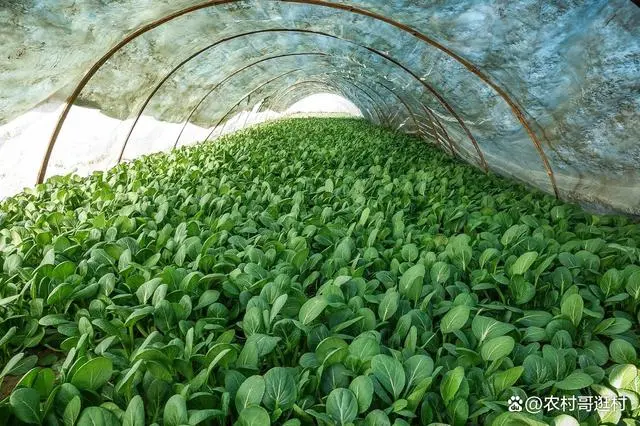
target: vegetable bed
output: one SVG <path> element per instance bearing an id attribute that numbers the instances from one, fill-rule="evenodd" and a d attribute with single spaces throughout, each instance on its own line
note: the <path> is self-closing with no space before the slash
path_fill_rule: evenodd
<path id="1" fill-rule="evenodd" d="M 597 216 L 450 159 L 421 141 L 350 119 L 301 119 L 262 126 L 210 143 L 147 157 L 88 178 L 58 177 L 0 204 L 0 419 L 3 424 L 116 425 L 217 425 L 320 424 L 324 425 L 489 424 L 559 424 L 632 422 L 640 415 L 638 370 L 640 278 L 640 226 L 622 217 Z M 627 397 L 625 408 L 510 413 L 507 406 L 509 398 L 581 396 Z"/>

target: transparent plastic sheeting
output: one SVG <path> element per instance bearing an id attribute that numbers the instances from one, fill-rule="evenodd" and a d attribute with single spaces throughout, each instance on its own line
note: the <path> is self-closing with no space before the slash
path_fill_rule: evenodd
<path id="1" fill-rule="evenodd" d="M 444 0 L 433 2 L 367 0 L 365 1 L 232 1 L 189 11 L 133 38 L 100 66 L 77 96 L 51 151 L 46 176 L 74 171 L 90 172 L 145 154 L 216 136 L 278 115 L 302 97 L 319 92 L 334 93 L 352 101 L 369 121 L 417 135 L 472 164 L 520 180 L 562 198 L 640 215 L 640 9 L 629 0 L 564 2 Z M 107 51 L 138 29 L 203 2 L 189 1 L 122 0 L 118 2 L 32 0 L 9 2 L 0 8 L 2 48 L 0 74 L 0 188 L 11 182 L 11 191 L 34 184 L 58 117 L 80 80 Z"/>

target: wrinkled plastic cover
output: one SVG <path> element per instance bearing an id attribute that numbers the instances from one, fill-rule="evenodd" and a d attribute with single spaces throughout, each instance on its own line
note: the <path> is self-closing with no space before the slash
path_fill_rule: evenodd
<path id="1" fill-rule="evenodd" d="M 175 18 L 139 36 L 120 49 L 95 73 L 74 103 L 53 148 L 46 176 L 76 171 L 78 162 L 89 166 L 86 170 L 107 168 L 123 160 L 222 134 L 227 122 L 240 114 L 248 126 L 283 110 L 304 97 L 317 92 L 336 93 L 352 101 L 369 121 L 422 137 L 478 167 L 484 165 L 460 121 L 474 137 L 489 169 L 554 194 L 552 182 L 531 137 L 503 97 L 455 58 L 394 25 L 361 13 L 319 4 L 272 1 L 238 1 L 204 8 Z M 521 109 L 541 145 L 562 198 L 605 209 L 640 214 L 640 11 L 630 0 L 568 1 L 563 2 L 443 0 L 430 2 L 411 0 L 361 0 L 334 2 L 377 14 L 420 32 L 471 63 L 502 88 Z M 0 3 L 0 187 L 11 176 L 23 186 L 33 185 L 60 111 L 81 78 L 102 55 L 136 29 L 170 14 L 203 2 L 183 0 L 121 0 L 116 2 L 32 0 Z M 458 115 L 459 121 L 419 80 L 435 89 Z M 100 115 L 108 125 L 96 128 L 86 124 L 91 117 Z"/>

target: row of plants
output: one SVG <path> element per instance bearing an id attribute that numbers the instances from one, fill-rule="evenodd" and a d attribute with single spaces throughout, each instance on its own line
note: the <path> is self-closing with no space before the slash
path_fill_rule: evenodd
<path id="1" fill-rule="evenodd" d="M 202 145 L 149 156 L 84 179 L 73 175 L 55 178 L 0 203 L 0 417 L 6 424 L 93 425 L 334 425 L 483 424 L 560 425 L 635 424 L 640 416 L 640 377 L 638 373 L 640 278 L 640 226 L 623 217 L 596 215 L 453 160 L 419 140 L 352 119 L 302 119 L 266 125 Z M 533 396 L 625 398 L 625 407 L 511 412 L 508 400 Z"/>

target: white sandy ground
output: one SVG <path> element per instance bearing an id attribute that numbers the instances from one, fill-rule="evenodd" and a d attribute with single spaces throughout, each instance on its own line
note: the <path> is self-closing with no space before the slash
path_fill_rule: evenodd
<path id="1" fill-rule="evenodd" d="M 120 120 L 109 117 L 94 109 L 74 106 L 71 110 L 59 136 L 48 166 L 47 177 L 71 173 L 86 176 L 97 170 L 105 170 L 115 165 L 132 120 Z M 63 104 L 45 103 L 0 127 L 0 199 L 13 195 L 34 184 L 51 134 L 63 108 Z M 251 111 L 243 111 L 232 117 L 217 129 L 214 136 L 233 132 L 243 127 L 288 116 L 340 115 L 345 116 L 362 116 L 360 110 L 351 102 L 340 96 L 327 93 L 318 93 L 301 100 L 282 113 L 271 111 L 258 112 L 259 104 Z M 124 160 L 130 160 L 142 155 L 171 149 L 183 124 L 163 122 L 143 115 L 137 124 L 124 153 Z M 202 141 L 212 130 L 188 123 L 180 139 L 179 146 L 192 144 Z"/>

